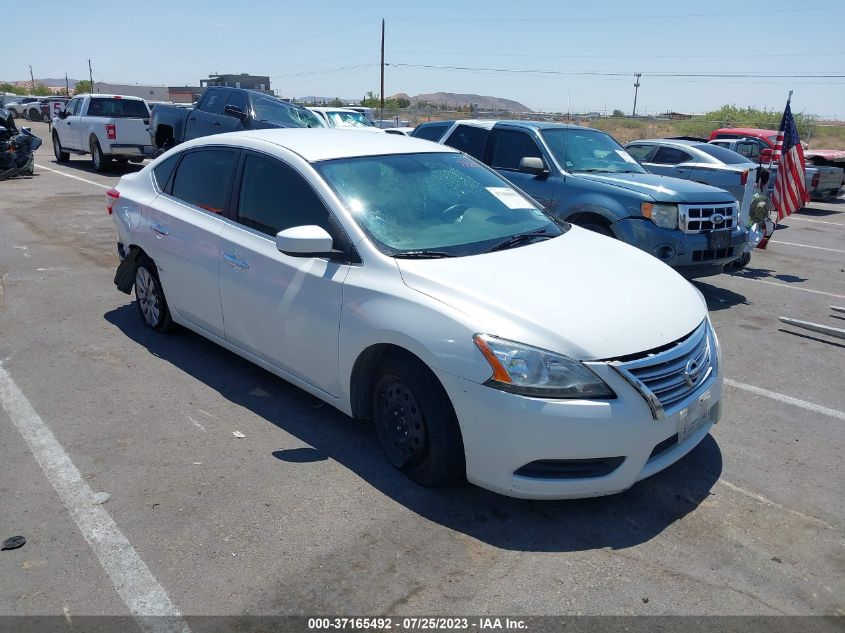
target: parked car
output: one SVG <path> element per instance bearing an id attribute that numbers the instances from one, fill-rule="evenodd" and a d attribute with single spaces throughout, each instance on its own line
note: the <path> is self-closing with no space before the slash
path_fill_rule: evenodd
<path id="1" fill-rule="evenodd" d="M 81 155 L 90 154 L 95 171 L 105 171 L 114 159 L 120 162 L 142 162 L 145 156 L 151 156 L 153 151 L 147 130 L 149 122 L 149 110 L 144 100 L 136 97 L 96 93 L 77 96 L 70 100 L 53 122 L 52 139 L 56 161 L 63 162 L 69 160 L 71 154 Z"/>
<path id="2" fill-rule="evenodd" d="M 309 107 L 308 109 L 320 118 L 326 127 L 342 129 L 365 129 L 374 131 L 378 130 L 370 120 L 361 113 L 355 110 L 347 108 L 323 107 Z"/>
<path id="3" fill-rule="evenodd" d="M 46 123 L 52 120 L 56 113 L 50 110 L 56 107 L 63 108 L 65 103 L 69 102 L 69 98 L 58 96 L 48 97 L 40 98 L 37 102 L 31 103 L 26 111 L 26 118 L 32 121 L 41 121 Z M 58 106 L 51 106 L 51 104 L 61 104 Z"/>
<path id="4" fill-rule="evenodd" d="M 134 287 L 139 314 L 147 326 L 162 333 L 177 323 L 252 361 L 355 418 L 370 419 L 387 458 L 418 484 L 433 485 L 461 478 L 503 494 L 533 498 L 582 497 L 616 493 L 669 466 L 697 445 L 721 417 L 720 349 L 701 294 L 674 271 L 638 249 L 558 220 L 493 171 L 451 148 L 385 134 L 288 129 L 255 131 L 196 139 L 172 149 L 107 192 L 107 207 L 116 224 L 121 259 L 114 283 L 125 293 Z"/>
<path id="5" fill-rule="evenodd" d="M 401 127 L 385 128 L 384 130 L 386 133 L 402 135 L 411 136 L 415 128 L 413 127 L 403 126 L 405 127 Z"/>
<path id="6" fill-rule="evenodd" d="M 204 92 L 195 108 L 188 109 L 177 106 L 158 105 L 153 110 L 149 128 L 150 142 L 158 152 L 164 151 L 182 142 L 204 136 L 234 131 L 286 127 L 325 127 L 320 119 L 306 108 L 283 100 L 263 92 L 230 87 L 211 87 Z"/>
<path id="7" fill-rule="evenodd" d="M 648 252 L 689 278 L 718 274 L 728 266 L 735 267 L 743 254 L 748 230 L 739 222 L 739 204 L 729 192 L 692 181 L 650 174 L 609 135 L 598 130 L 578 126 L 528 121 L 461 121 L 423 123 L 414 130 L 413 137 L 433 139 L 461 150 L 492 167 L 558 217 L 593 231 L 619 239 Z"/>
<path id="8" fill-rule="evenodd" d="M 770 170 L 768 166 L 777 140 L 778 131 L 753 128 L 720 128 L 712 132 L 708 142 L 736 151 L 757 162 L 770 171 L 769 190 L 773 189 L 777 170 L 774 164 Z M 828 165 L 824 160 L 816 166 L 811 158 L 806 158 L 805 185 L 811 198 L 821 200 L 838 196 L 843 183 L 843 168 Z"/>
<path id="9" fill-rule="evenodd" d="M 18 118 L 23 117 L 27 105 L 38 100 L 38 97 L 22 97 L 17 100 L 10 102 L 5 105 L 5 109 L 11 112 L 14 118 Z"/>
<path id="10" fill-rule="evenodd" d="M 746 227 L 756 180 L 757 164 L 737 152 L 708 143 L 681 139 L 647 139 L 631 142 L 625 146 L 629 153 L 635 158 L 651 173 L 691 180 L 723 189 L 732 194 L 740 206 L 741 225 Z"/>

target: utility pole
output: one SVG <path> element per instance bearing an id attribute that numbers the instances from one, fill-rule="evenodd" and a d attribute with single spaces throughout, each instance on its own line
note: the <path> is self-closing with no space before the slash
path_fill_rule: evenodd
<path id="1" fill-rule="evenodd" d="M 70 97 L 69 96 L 69 83 L 67 74 L 67 72 L 65 77 L 66 79 L 66 96 Z"/>
<path id="2" fill-rule="evenodd" d="M 91 88 L 91 92 L 92 94 L 94 92 L 94 88 L 92 72 L 91 60 L 89 58 L 88 62 L 89 68 L 89 80 Z"/>
<path id="3" fill-rule="evenodd" d="M 32 94 L 36 93 L 35 92 L 35 85 L 33 72 L 31 64 L 29 67 L 30 71 L 31 79 L 31 86 Z"/>
<path id="4" fill-rule="evenodd" d="M 636 117 L 636 109 L 638 89 L 640 86 L 640 81 L 641 73 L 635 73 L 636 80 L 634 85 L 635 89 L 635 92 L 633 109 L 632 116 Z"/>
<path id="5" fill-rule="evenodd" d="M 381 41 L 381 78 L 380 101 L 380 119 L 384 119 L 384 108 L 385 104 L 384 91 L 384 54 L 385 32 L 385 20 L 382 18 Z"/>

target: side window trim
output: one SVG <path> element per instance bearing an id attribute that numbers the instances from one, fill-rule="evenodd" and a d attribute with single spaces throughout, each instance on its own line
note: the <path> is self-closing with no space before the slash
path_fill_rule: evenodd
<path id="1" fill-rule="evenodd" d="M 275 243 L 275 237 L 243 224 L 238 221 L 241 183 L 246 160 L 249 155 L 279 162 L 299 176 L 326 210 L 328 220 L 334 227 L 340 239 L 344 243 L 335 245 L 336 249 L 341 250 L 346 258 L 336 263 L 356 264 L 362 261 L 349 236 L 342 224 L 337 218 L 330 205 L 321 193 L 317 191 L 307 179 L 302 176 L 296 168 L 283 158 L 254 149 L 245 149 L 241 151 L 241 156 L 236 170 L 235 181 L 231 189 L 229 199 L 229 217 L 234 224 L 241 229 L 249 231 L 257 236 Z"/>
<path id="2" fill-rule="evenodd" d="M 240 148 L 223 145 L 206 145 L 200 147 L 192 148 L 181 152 L 177 163 L 168 179 L 166 189 L 161 192 L 170 199 L 183 205 L 189 208 L 203 213 L 209 216 L 229 220 L 233 219 L 232 200 L 232 194 L 239 169 L 242 163 L 244 151 Z M 223 150 L 233 151 L 239 154 L 235 160 L 236 163 L 232 178 L 227 186 L 227 193 L 224 197 L 224 202 L 225 206 L 221 213 L 215 213 L 175 196 L 172 191 L 176 176 L 186 156 L 193 153 L 210 150 L 216 151 Z"/>

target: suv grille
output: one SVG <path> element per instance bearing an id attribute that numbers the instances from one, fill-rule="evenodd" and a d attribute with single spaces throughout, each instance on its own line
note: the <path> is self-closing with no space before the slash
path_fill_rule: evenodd
<path id="1" fill-rule="evenodd" d="M 738 207 L 737 203 L 722 204 L 690 205 L 679 205 L 679 221 L 681 230 L 687 233 L 699 233 L 722 229 L 734 229 L 737 225 Z"/>
<path id="2" fill-rule="evenodd" d="M 709 323 L 706 319 L 693 333 L 675 344 L 667 350 L 646 355 L 640 359 L 624 362 L 617 361 L 609 363 L 631 384 L 645 397 L 656 420 L 672 415 L 688 404 L 702 387 L 710 382 L 717 369 L 715 340 Z"/>

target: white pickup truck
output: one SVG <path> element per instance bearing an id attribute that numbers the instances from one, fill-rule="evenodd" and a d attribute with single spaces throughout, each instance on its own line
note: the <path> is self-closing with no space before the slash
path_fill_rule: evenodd
<path id="1" fill-rule="evenodd" d="M 148 130 L 150 113 L 145 100 L 135 97 L 101 94 L 87 94 L 74 97 L 53 120 L 52 139 L 56 161 L 63 162 L 69 160 L 71 154 L 90 154 L 96 171 L 105 171 L 114 158 L 119 162 L 140 162 L 154 153 Z"/>

